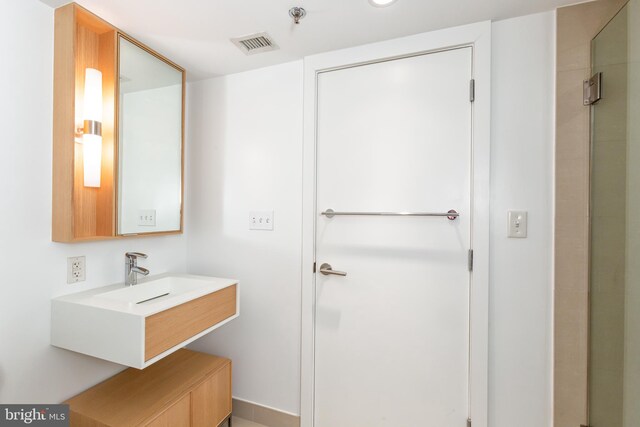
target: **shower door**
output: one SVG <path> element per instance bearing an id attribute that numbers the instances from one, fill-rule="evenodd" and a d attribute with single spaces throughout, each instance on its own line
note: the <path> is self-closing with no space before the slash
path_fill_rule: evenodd
<path id="1" fill-rule="evenodd" d="M 471 217 L 472 106 L 469 87 L 472 74 L 472 48 L 457 49 L 325 72 L 318 75 L 315 359 L 314 427 L 465 427 L 468 415 L 469 317 L 469 260 Z M 454 209 L 460 216 L 446 214 Z"/>
<path id="2" fill-rule="evenodd" d="M 592 106 L 591 187 L 590 337 L 589 368 L 589 425 L 595 427 L 640 427 L 640 99 L 640 0 L 632 0 L 604 29 L 592 42 L 593 73 L 602 73 L 602 99 Z"/>

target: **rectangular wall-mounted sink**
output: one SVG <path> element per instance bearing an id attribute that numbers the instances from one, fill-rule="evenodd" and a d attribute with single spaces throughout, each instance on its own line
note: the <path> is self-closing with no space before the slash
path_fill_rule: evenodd
<path id="1" fill-rule="evenodd" d="M 136 304 L 141 304 L 150 302 L 160 298 L 166 296 L 163 302 L 179 297 L 190 292 L 205 288 L 210 284 L 210 280 L 193 277 L 186 277 L 168 276 L 144 282 L 142 282 L 137 285 L 125 287 L 97 294 L 94 298 L 104 298 L 110 300 Z"/>
<path id="2" fill-rule="evenodd" d="M 52 324 L 51 341 L 52 345 L 140 369 L 150 365 L 200 337 L 225 324 L 239 315 L 239 299 L 238 284 L 237 280 L 182 274 L 164 274 L 147 279 L 134 286 L 126 287 L 122 284 L 117 284 L 59 297 L 52 300 Z"/>

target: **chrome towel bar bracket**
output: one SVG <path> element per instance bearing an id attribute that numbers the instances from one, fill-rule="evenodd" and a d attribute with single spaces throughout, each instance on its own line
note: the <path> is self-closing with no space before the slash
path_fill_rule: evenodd
<path id="1" fill-rule="evenodd" d="M 412 212 L 337 212 L 332 209 L 327 209 L 319 215 L 325 216 L 328 218 L 332 218 L 335 216 L 396 216 L 419 217 L 445 217 L 452 221 L 461 215 L 457 211 L 452 209 L 445 213 Z"/>

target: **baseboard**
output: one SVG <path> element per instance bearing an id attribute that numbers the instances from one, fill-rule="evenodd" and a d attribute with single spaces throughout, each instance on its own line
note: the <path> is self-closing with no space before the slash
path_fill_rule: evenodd
<path id="1" fill-rule="evenodd" d="M 300 417 L 296 415 L 274 409 L 251 402 L 235 398 L 233 398 L 233 415 L 268 427 L 300 427 Z"/>

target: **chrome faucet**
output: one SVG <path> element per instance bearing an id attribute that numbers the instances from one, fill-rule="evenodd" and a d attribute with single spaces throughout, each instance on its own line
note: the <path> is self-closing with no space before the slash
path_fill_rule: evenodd
<path id="1" fill-rule="evenodd" d="M 145 268 L 137 266 L 137 262 L 138 258 L 142 258 L 146 259 L 148 257 L 146 254 L 135 252 L 127 252 L 125 255 L 125 285 L 128 286 L 137 285 L 137 274 L 141 274 L 146 277 L 149 273 L 149 270 Z"/>

